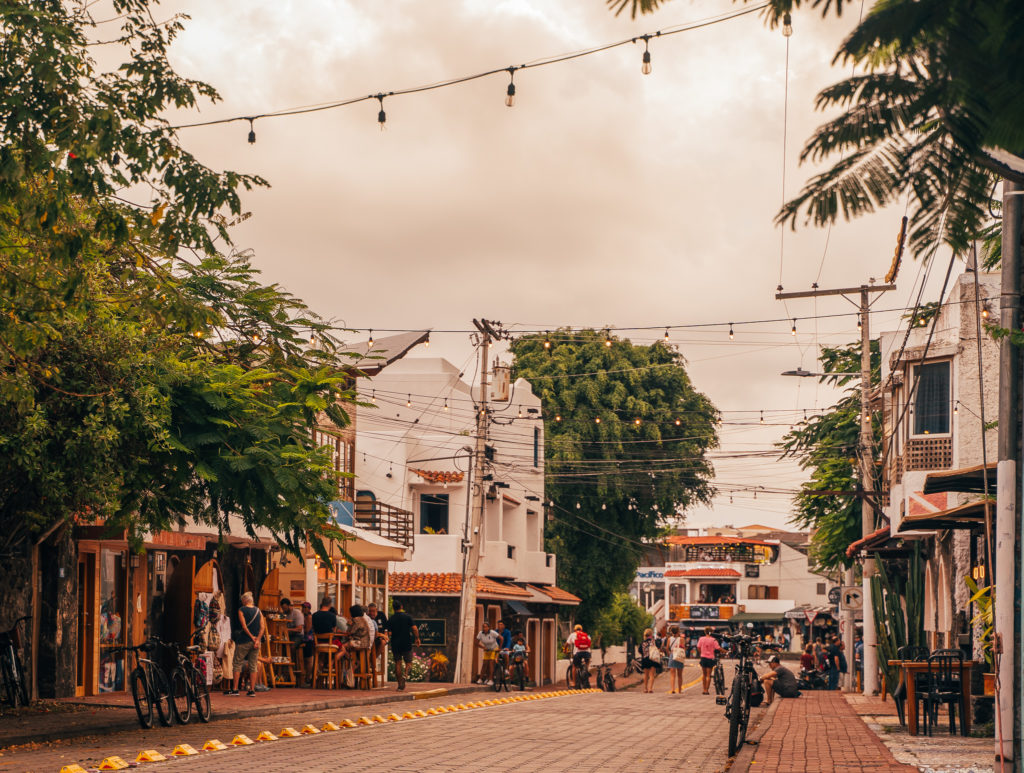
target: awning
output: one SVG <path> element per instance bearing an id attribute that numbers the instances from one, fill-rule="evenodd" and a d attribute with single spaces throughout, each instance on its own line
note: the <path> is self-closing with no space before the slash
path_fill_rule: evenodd
<path id="1" fill-rule="evenodd" d="M 509 600 L 505 602 L 515 615 L 531 617 L 535 614 L 524 604 L 516 600 Z"/>
<path id="2" fill-rule="evenodd" d="M 355 539 L 346 541 L 342 548 L 354 559 L 361 562 L 374 561 L 392 561 L 401 562 L 409 560 L 411 556 L 411 549 L 383 537 L 374 532 L 338 523 L 337 528 L 355 537 Z"/>
<path id="3" fill-rule="evenodd" d="M 984 524 L 985 514 L 984 499 L 941 511 L 905 516 L 900 523 L 898 532 L 924 530 L 970 529 Z M 990 507 L 994 511 L 995 501 L 990 499 Z"/>
<path id="4" fill-rule="evenodd" d="M 880 546 L 889 540 L 890 536 L 890 526 L 885 526 L 858 540 L 851 543 L 846 552 L 847 557 L 852 557 L 862 550 L 869 550 L 874 547 Z"/>
<path id="5" fill-rule="evenodd" d="M 985 465 L 978 465 L 971 467 L 927 473 L 923 489 L 924 494 L 947 492 L 984 493 L 986 477 L 989 495 L 996 493 L 996 462 L 990 462 L 986 470 Z"/>
<path id="6" fill-rule="evenodd" d="M 731 617 L 729 622 L 782 622 L 785 618 L 785 614 L 776 612 L 738 612 Z"/>
<path id="7" fill-rule="evenodd" d="M 787 619 L 806 620 L 806 612 L 811 608 L 808 606 L 802 606 L 790 610 L 784 613 L 784 618 Z"/>

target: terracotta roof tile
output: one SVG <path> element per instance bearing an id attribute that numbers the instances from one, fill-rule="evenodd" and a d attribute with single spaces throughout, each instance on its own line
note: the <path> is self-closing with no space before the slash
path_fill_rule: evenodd
<path id="1" fill-rule="evenodd" d="M 433 595 L 456 595 L 461 592 L 462 578 L 460 573 L 420 573 L 397 572 L 389 574 L 389 588 L 392 595 L 412 594 Z M 532 594 L 519 587 L 481 576 L 478 580 L 477 590 L 480 595 L 497 598 L 511 597 L 518 598 L 530 598 Z"/>
<path id="2" fill-rule="evenodd" d="M 710 568 L 700 568 L 677 570 L 669 570 L 665 572 L 665 577 L 741 577 L 740 572 L 733 569 L 708 567 Z"/>
<path id="3" fill-rule="evenodd" d="M 573 594 L 560 588 L 553 586 L 531 586 L 548 596 L 556 603 L 563 604 L 577 604 L 581 603 L 581 599 Z"/>

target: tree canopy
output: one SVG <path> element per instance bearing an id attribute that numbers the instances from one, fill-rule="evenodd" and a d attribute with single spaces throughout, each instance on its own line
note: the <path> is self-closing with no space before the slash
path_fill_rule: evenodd
<path id="1" fill-rule="evenodd" d="M 785 452 L 782 458 L 795 457 L 811 479 L 802 485 L 792 522 L 800 528 L 812 530 L 810 557 L 819 568 L 834 569 L 850 564 L 846 554 L 847 547 L 862 536 L 861 500 L 856 495 L 825 495 L 815 492 L 830 491 L 857 491 L 860 478 L 858 456 L 861 404 L 859 379 L 847 376 L 825 376 L 820 380 L 839 386 L 852 385 L 847 394 L 834 406 L 820 414 L 803 420 L 785 435 L 779 445 Z M 824 373 L 850 373 L 860 369 L 861 345 L 857 342 L 844 347 L 823 348 L 820 358 Z M 880 360 L 878 340 L 871 341 L 872 356 L 872 382 L 878 383 Z M 874 451 L 876 460 L 880 455 L 881 425 L 874 421 Z"/>
<path id="2" fill-rule="evenodd" d="M 282 289 L 262 282 L 248 255 L 231 248 L 229 229 L 242 215 L 238 189 L 263 183 L 256 178 L 208 169 L 183 148 L 162 113 L 217 97 L 212 87 L 176 76 L 165 52 L 182 23 L 179 18 L 157 23 L 149 0 L 113 0 L 120 33 L 114 47 L 125 56 L 104 72 L 89 54 L 99 25 L 90 15 L 91 3 L 54 0 L 0 0 L 0 324 L 0 555 L 17 551 L 32 534 L 61 522 L 100 522 L 135 539 L 190 519 L 224 533 L 236 517 L 250 534 L 264 526 L 293 551 L 329 532 L 327 502 L 336 497 L 337 482 L 327 450 L 315 447 L 310 427 L 322 413 L 341 427 L 349 420 L 343 404 L 353 399 L 350 370 L 328 323 Z"/>
<path id="3" fill-rule="evenodd" d="M 549 522 L 547 538 L 558 558 L 559 582 L 583 599 L 579 614 L 585 624 L 595 623 L 599 613 L 611 603 L 614 593 L 625 590 L 633 579 L 646 541 L 656 537 L 690 505 L 711 500 L 713 468 L 706 453 L 717 446 L 718 412 L 707 397 L 694 388 L 685 370 L 682 355 L 662 342 L 643 347 L 596 330 L 560 330 L 547 335 L 528 335 L 512 343 L 515 376 L 527 378 L 542 401 L 545 425 L 546 492 L 554 507 L 554 520 Z"/>

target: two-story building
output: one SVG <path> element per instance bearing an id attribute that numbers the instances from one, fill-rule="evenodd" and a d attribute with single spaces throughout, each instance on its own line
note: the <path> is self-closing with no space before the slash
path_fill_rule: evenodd
<path id="1" fill-rule="evenodd" d="M 390 595 L 402 598 L 409 613 L 419 622 L 423 645 L 440 650 L 455 660 L 466 532 L 473 487 L 483 485 L 485 508 L 481 529 L 477 622 L 503 620 L 510 629 L 523 631 L 531 651 L 531 674 L 539 676 L 541 682 L 554 681 L 560 621 L 570 616 L 579 599 L 555 586 L 555 556 L 544 550 L 544 431 L 540 400 L 525 379 L 510 385 L 507 394 L 492 393 L 484 481 L 470 481 L 479 389 L 466 384 L 459 369 L 442 358 L 415 358 L 395 363 L 371 380 L 359 379 L 360 399 L 376 404 L 377 410 L 361 409 L 357 430 L 355 513 L 385 501 L 411 514 L 414 550 L 410 560 L 390 575 Z"/>
<path id="2" fill-rule="evenodd" d="M 998 415 L 998 344 L 984 330 L 985 319 L 998 313 L 999 275 L 979 273 L 979 294 L 976 300 L 974 271 L 968 270 L 958 279 L 949 297 L 942 302 L 931 333 L 931 324 L 881 335 L 882 379 L 876 402 L 881 400 L 884 420 L 883 473 L 888 494 L 883 503 L 889 525 L 851 547 L 851 553 L 873 553 L 875 548 L 888 545 L 917 546 L 926 557 L 924 623 L 932 647 L 972 647 L 970 593 L 963 577 L 972 576 L 985 586 L 985 568 L 983 482 L 983 442 L 991 468 L 995 465 L 997 433 L 992 424 Z M 995 473 L 989 474 L 990 496 L 995 498 Z"/>

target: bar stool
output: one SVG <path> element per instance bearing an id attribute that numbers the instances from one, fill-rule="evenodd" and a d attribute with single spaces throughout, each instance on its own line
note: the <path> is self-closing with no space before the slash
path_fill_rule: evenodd
<path id="1" fill-rule="evenodd" d="M 333 642 L 333 634 L 315 634 L 315 641 L 313 686 L 317 687 L 323 678 L 323 686 L 330 688 L 336 687 L 338 683 L 335 667 L 335 656 L 339 648 Z"/>
<path id="2" fill-rule="evenodd" d="M 352 661 L 353 675 L 357 689 L 370 689 L 376 686 L 376 671 L 374 665 L 374 658 L 371 647 L 367 649 L 349 650 L 349 652 L 353 657 Z"/>

